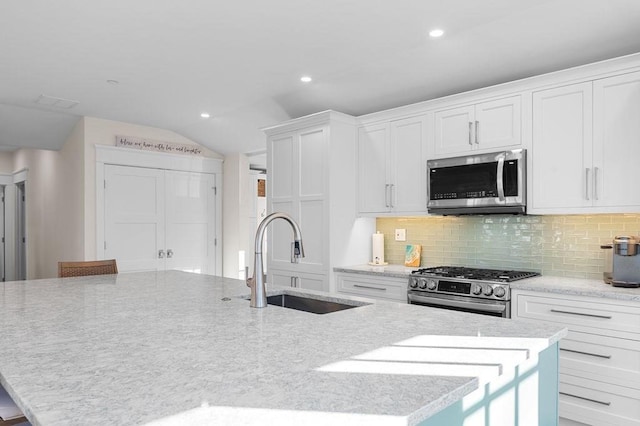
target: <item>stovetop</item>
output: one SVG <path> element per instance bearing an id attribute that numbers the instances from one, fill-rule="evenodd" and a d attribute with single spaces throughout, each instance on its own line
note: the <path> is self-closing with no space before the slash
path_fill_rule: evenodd
<path id="1" fill-rule="evenodd" d="M 487 281 L 500 282 L 506 283 L 541 275 L 535 272 L 507 270 L 472 268 L 453 266 L 439 266 L 430 268 L 422 268 L 411 273 L 415 275 L 419 275 L 439 277 L 458 278 Z"/>

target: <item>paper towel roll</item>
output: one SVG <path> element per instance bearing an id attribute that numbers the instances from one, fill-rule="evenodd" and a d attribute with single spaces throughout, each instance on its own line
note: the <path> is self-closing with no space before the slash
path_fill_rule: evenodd
<path id="1" fill-rule="evenodd" d="M 372 235 L 372 264 L 385 264 L 384 255 L 384 234 L 378 232 Z"/>

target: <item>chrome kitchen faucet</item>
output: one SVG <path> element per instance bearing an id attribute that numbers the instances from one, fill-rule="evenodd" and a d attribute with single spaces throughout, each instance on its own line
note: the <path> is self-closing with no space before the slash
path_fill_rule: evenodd
<path id="1" fill-rule="evenodd" d="M 292 245 L 291 263 L 297 263 L 301 257 L 304 257 L 304 252 L 301 234 L 299 227 L 295 221 L 287 214 L 280 212 L 276 212 L 267 216 L 260 224 L 256 232 L 255 245 L 254 268 L 254 274 L 252 278 L 247 278 L 246 282 L 251 291 L 250 306 L 256 308 L 263 308 L 267 306 L 267 303 L 263 262 L 262 250 L 264 234 L 269 223 L 278 218 L 286 220 L 292 227 L 294 234 L 294 241 Z"/>

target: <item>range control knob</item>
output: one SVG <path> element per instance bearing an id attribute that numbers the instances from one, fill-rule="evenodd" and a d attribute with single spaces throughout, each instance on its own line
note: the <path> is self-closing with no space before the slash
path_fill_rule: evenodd
<path id="1" fill-rule="evenodd" d="M 437 284 L 435 280 L 429 279 L 427 282 L 427 288 L 430 290 L 436 290 Z"/>
<path id="2" fill-rule="evenodd" d="M 474 295 L 480 295 L 482 292 L 482 286 L 479 284 L 473 284 L 471 290 Z"/>
<path id="3" fill-rule="evenodd" d="M 418 285 L 420 289 L 426 289 L 427 287 L 427 283 L 425 279 L 420 279 Z"/>
<path id="4" fill-rule="evenodd" d="M 496 287 L 494 291 L 494 295 L 497 297 L 501 298 L 504 297 L 506 292 L 504 288 L 502 287 Z"/>
<path id="5" fill-rule="evenodd" d="M 493 293 L 493 288 L 490 286 L 486 286 L 483 292 L 485 296 L 491 296 Z"/>
<path id="6" fill-rule="evenodd" d="M 412 288 L 416 288 L 418 286 L 417 281 L 417 279 L 411 279 L 409 285 Z"/>

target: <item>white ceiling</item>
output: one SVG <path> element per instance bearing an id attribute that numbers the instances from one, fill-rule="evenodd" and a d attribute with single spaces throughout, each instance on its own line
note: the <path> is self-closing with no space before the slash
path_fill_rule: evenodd
<path id="1" fill-rule="evenodd" d="M 224 155 L 234 152 L 250 153 L 265 150 L 264 136 L 259 129 L 292 118 L 327 109 L 358 115 L 640 51 L 640 0 L 236 0 L 232 1 L 206 0 L 1 0 L 0 5 L 0 149 L 35 148 L 60 149 L 79 116 L 96 117 L 170 129 Z M 34 103 L 42 95 L 78 101 L 77 107 L 65 109 Z M 442 39 L 430 39 L 426 32 L 437 26 L 447 31 Z M 310 74 L 315 80 L 308 85 L 298 81 L 301 75 Z M 212 114 L 210 120 L 198 117 L 203 110 Z"/>

